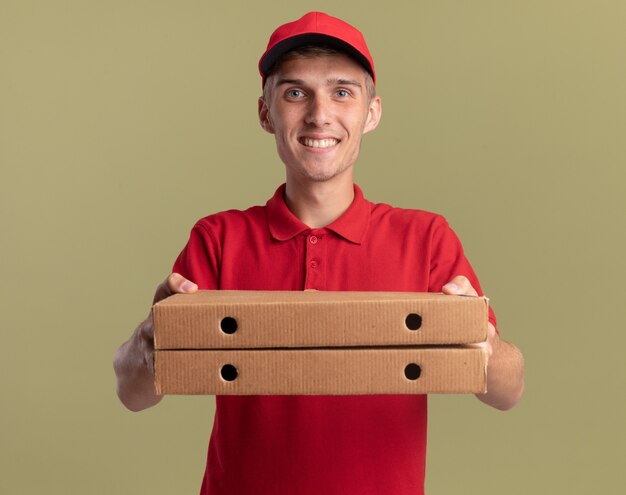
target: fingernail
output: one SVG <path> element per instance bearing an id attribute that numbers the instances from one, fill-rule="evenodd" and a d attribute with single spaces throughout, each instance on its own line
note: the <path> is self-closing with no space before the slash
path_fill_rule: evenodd
<path id="1" fill-rule="evenodd" d="M 181 289 L 184 292 L 189 292 L 195 289 L 197 285 L 189 281 L 186 281 L 182 284 Z"/>
<path id="2" fill-rule="evenodd" d="M 450 283 L 452 284 L 447 284 L 446 287 L 451 291 L 455 293 L 459 292 L 459 288 L 456 284 Z"/>

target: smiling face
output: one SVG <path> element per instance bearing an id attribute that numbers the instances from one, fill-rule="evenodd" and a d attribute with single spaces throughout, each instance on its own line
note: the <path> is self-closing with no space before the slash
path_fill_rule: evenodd
<path id="1" fill-rule="evenodd" d="M 266 82 L 265 97 L 259 98 L 259 116 L 262 127 L 268 132 L 275 135 L 278 153 L 287 170 L 287 180 L 319 182 L 331 180 L 338 177 L 352 176 L 352 168 L 358 156 L 362 135 L 377 127 L 381 113 L 380 97 L 368 95 L 366 81 L 367 73 L 357 62 L 345 55 L 339 53 L 312 57 L 299 56 L 285 60 Z"/>

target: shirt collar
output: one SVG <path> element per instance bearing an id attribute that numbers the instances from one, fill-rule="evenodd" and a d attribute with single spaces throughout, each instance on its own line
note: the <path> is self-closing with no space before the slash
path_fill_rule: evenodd
<path id="1" fill-rule="evenodd" d="M 371 205 L 364 197 L 360 188 L 354 183 L 354 199 L 350 206 L 343 215 L 325 228 L 334 232 L 352 243 L 361 244 L 368 228 L 371 212 Z M 270 232 L 273 238 L 279 241 L 284 241 L 292 238 L 301 233 L 311 229 L 297 218 L 288 208 L 284 199 L 286 185 L 282 184 L 276 191 L 272 198 L 266 203 L 268 224 Z"/>

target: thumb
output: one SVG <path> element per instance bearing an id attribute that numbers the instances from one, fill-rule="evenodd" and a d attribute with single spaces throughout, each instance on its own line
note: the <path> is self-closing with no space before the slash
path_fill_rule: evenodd
<path id="1" fill-rule="evenodd" d="M 157 288 L 153 301 L 154 304 L 176 293 L 192 293 L 198 290 L 198 285 L 177 273 L 171 273 Z"/>

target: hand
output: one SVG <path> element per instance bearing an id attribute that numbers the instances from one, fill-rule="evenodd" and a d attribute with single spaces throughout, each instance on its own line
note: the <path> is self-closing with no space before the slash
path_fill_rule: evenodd
<path id="1" fill-rule="evenodd" d="M 513 345 L 500 339 L 493 324 L 488 323 L 488 333 L 486 341 L 477 345 L 484 348 L 488 354 L 487 385 L 487 392 L 483 394 L 475 394 L 478 399 L 487 404 L 500 410 L 509 410 L 520 400 L 524 390 L 524 360 L 520 351 Z M 450 295 L 473 296 L 479 295 L 465 276 L 457 276 L 442 287 L 442 293 Z"/>
<path id="2" fill-rule="evenodd" d="M 162 300 L 176 293 L 191 293 L 195 292 L 199 289 L 196 284 L 188 280 L 178 273 L 171 273 L 162 283 L 157 286 L 153 300 L 153 305 Z M 139 326 L 136 332 L 139 348 L 143 351 L 144 362 L 151 374 L 154 375 L 154 336 L 152 310 L 149 315 Z"/>
<path id="3" fill-rule="evenodd" d="M 463 276 L 457 276 L 442 287 L 442 293 L 449 295 L 478 296 L 477 292 L 473 287 L 467 277 Z M 495 344 L 496 346 L 497 333 L 495 327 L 489 321 L 488 326 L 488 331 L 487 340 L 476 345 L 483 348 L 486 350 L 488 357 L 493 355 Z"/>
<path id="4" fill-rule="evenodd" d="M 147 319 L 139 325 L 129 340 L 118 349 L 114 359 L 114 367 L 117 378 L 117 392 L 120 399 L 125 406 L 134 411 L 138 411 L 154 405 L 160 401 L 161 397 L 156 395 L 154 387 L 154 339 L 152 310 Z M 186 279 L 181 274 L 171 273 L 157 288 L 153 300 L 153 304 L 176 293 L 194 293 L 199 289 L 196 284 Z"/>

